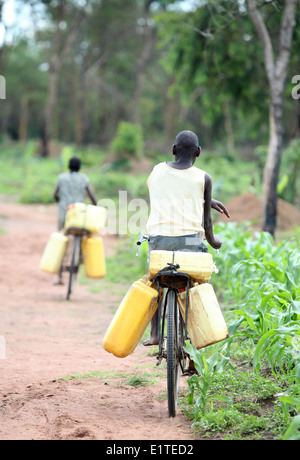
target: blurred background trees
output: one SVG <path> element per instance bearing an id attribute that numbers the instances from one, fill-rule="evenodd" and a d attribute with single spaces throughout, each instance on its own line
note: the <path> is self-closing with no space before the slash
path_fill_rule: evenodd
<path id="1" fill-rule="evenodd" d="M 116 146 L 122 130 L 136 127 L 137 137 L 143 139 L 144 149 L 139 146 L 137 156 L 143 150 L 146 156 L 168 153 L 177 132 L 182 129 L 192 129 L 198 134 L 203 149 L 213 151 L 217 162 L 220 155 L 235 164 L 251 159 L 257 162 L 262 180 L 267 156 L 270 129 L 269 122 L 270 88 L 265 68 L 264 50 L 249 11 L 249 3 L 255 4 L 266 26 L 276 54 L 280 41 L 280 30 L 285 2 L 277 1 L 191 0 L 185 1 L 147 0 L 0 0 L 0 74 L 6 78 L 6 99 L 0 101 L 0 140 L 11 139 L 17 141 L 38 140 L 38 155 L 48 157 L 53 155 L 57 144 L 71 144 L 81 147 L 92 145 L 112 151 L 111 146 Z M 291 186 L 284 178 L 294 171 L 292 164 L 299 164 L 300 111 L 299 100 L 292 97 L 292 77 L 300 73 L 298 52 L 300 38 L 299 15 L 299 0 L 295 2 L 295 21 L 282 97 L 284 109 L 282 113 L 282 149 L 289 151 L 282 163 L 285 169 L 277 175 L 276 182 L 280 183 L 282 197 L 285 192 L 291 202 L 297 203 L 297 181 L 294 176 Z"/>

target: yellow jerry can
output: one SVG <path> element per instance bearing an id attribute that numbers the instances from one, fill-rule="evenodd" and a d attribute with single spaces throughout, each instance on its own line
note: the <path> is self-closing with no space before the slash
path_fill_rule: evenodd
<path id="1" fill-rule="evenodd" d="M 124 358 L 133 352 L 143 335 L 147 326 L 151 320 L 158 306 L 158 291 L 147 284 L 142 280 L 138 280 L 132 284 L 122 301 L 109 326 L 103 339 L 102 344 L 105 350 L 113 354 L 117 357 Z"/>
<path id="2" fill-rule="evenodd" d="M 40 269 L 50 273 L 58 273 L 60 268 L 67 248 L 68 242 L 68 237 L 60 232 L 55 232 L 50 235 L 40 262 Z"/>
<path id="3" fill-rule="evenodd" d="M 208 283 L 204 283 L 189 289 L 189 301 L 188 314 L 187 331 L 193 345 L 198 349 L 202 348 L 223 340 L 229 337 L 229 333 L 221 310 L 212 285 Z M 180 293 L 177 298 L 182 317 L 185 318 L 186 304 L 186 290 L 185 292 Z"/>
<path id="4" fill-rule="evenodd" d="M 172 251 L 156 250 L 150 251 L 150 260 L 149 271 L 151 276 L 156 274 L 170 263 L 178 264 L 180 267 L 178 271 L 186 273 L 190 275 L 195 281 L 205 282 L 210 279 L 212 274 L 216 269 L 214 264 L 212 255 L 209 253 L 198 252 L 176 251 L 173 253 Z M 174 256 L 174 263 L 173 260 L 173 254 Z"/>
<path id="5" fill-rule="evenodd" d="M 105 225 L 107 216 L 107 209 L 99 206 L 92 205 L 88 205 L 84 203 L 75 203 L 68 206 L 68 210 L 66 215 L 65 224 L 65 229 L 68 229 L 72 227 L 77 228 L 85 229 L 93 233 L 100 233 L 103 229 Z"/>
<path id="6" fill-rule="evenodd" d="M 103 278 L 106 274 L 106 268 L 104 248 L 103 241 L 100 236 L 93 236 L 89 237 L 84 237 L 82 240 L 82 250 L 83 260 L 85 271 L 86 276 L 92 278 Z"/>

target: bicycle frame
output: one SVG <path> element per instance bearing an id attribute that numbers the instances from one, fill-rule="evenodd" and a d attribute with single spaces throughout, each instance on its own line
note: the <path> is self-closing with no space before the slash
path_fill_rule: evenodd
<path id="1" fill-rule="evenodd" d="M 78 228 L 72 227 L 67 229 L 65 233 L 69 236 L 71 236 L 73 241 L 69 242 L 67 253 L 62 265 L 62 271 L 66 271 L 69 272 L 69 278 L 67 294 L 66 299 L 69 300 L 72 291 L 73 277 L 74 274 L 77 274 L 79 266 L 82 262 L 81 243 L 83 236 L 91 235 L 89 231 L 83 228 Z M 68 250 L 70 246 L 71 250 L 71 254 Z M 68 261 L 68 258 L 71 256 L 71 260 Z M 67 263 L 70 262 L 70 264 Z"/>
<path id="2" fill-rule="evenodd" d="M 173 286 L 177 284 L 180 277 L 179 284 L 183 287 L 185 287 L 187 292 L 186 299 L 186 309 L 185 318 L 182 318 L 183 322 L 183 343 L 185 343 L 187 336 L 187 323 L 188 317 L 189 297 L 188 293 L 190 284 L 190 278 L 188 274 L 176 271 L 179 266 L 172 264 L 167 264 L 170 265 L 160 271 L 155 277 L 155 282 L 157 285 L 158 292 L 160 292 L 160 288 L 167 288 L 165 298 L 159 296 L 158 313 L 158 325 L 159 347 L 159 351 L 157 359 L 158 360 L 157 365 L 161 363 L 162 359 L 166 357 L 164 346 L 164 334 L 167 312 L 168 298 L 170 291 L 174 291 L 175 299 L 176 299 L 180 289 Z"/>
<path id="3" fill-rule="evenodd" d="M 167 292 L 162 316 L 162 298 L 159 294 L 158 314 L 159 352 L 157 365 L 159 365 L 164 357 L 163 340 L 165 320 L 167 309 L 167 302 L 169 291 L 174 289 L 176 299 L 179 292 L 172 281 L 175 281 L 181 278 L 182 286 L 186 288 L 186 311 L 184 321 L 184 343 L 187 338 L 187 326 L 188 316 L 189 298 L 190 276 L 186 273 L 177 271 L 180 266 L 174 264 L 175 251 L 173 251 L 173 262 L 161 270 L 156 274 L 154 282 L 157 284 L 158 293 L 160 293 L 160 288 L 167 288 Z M 142 234 L 140 234 L 137 240 L 137 249 L 136 256 L 138 256 L 138 250 L 140 245 L 145 241 L 149 241 L 149 236 Z"/>
<path id="4" fill-rule="evenodd" d="M 176 414 L 178 392 L 180 373 L 185 374 L 185 365 L 188 355 L 184 350 L 184 345 L 187 338 L 187 326 L 188 316 L 189 298 L 190 276 L 186 273 L 177 271 L 181 266 L 174 264 L 175 254 L 173 250 L 173 261 L 157 273 L 153 280 L 153 284 L 157 286 L 159 302 L 158 307 L 158 328 L 159 350 L 157 358 L 157 366 L 161 363 L 162 359 L 166 359 L 167 363 L 167 382 L 168 402 L 169 416 L 173 418 Z M 186 307 L 185 318 L 183 319 L 178 306 L 177 300 L 177 296 L 181 288 L 186 288 Z M 145 241 L 149 241 L 149 237 L 144 235 L 140 235 L 137 242 L 138 246 Z M 161 288 L 167 289 L 164 301 L 161 295 Z M 165 325 L 167 319 L 167 335 L 165 338 Z"/>

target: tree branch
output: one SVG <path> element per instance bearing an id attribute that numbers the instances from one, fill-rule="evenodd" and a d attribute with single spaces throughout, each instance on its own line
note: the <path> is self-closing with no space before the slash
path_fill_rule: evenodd
<path id="1" fill-rule="evenodd" d="M 283 14 L 280 30 L 278 57 L 276 63 L 275 76 L 282 81 L 286 80 L 285 79 L 289 60 L 292 36 L 295 24 L 295 14 L 297 2 L 299 0 L 290 0 L 286 2 Z"/>
<path id="2" fill-rule="evenodd" d="M 265 60 L 264 58 L 265 63 L 265 67 L 268 79 L 270 83 L 273 81 L 274 73 L 274 67 L 275 69 L 274 61 L 273 48 L 270 36 L 266 27 L 265 23 L 261 14 L 258 10 L 256 0 L 247 0 L 250 15 L 255 28 L 262 43 Z"/>

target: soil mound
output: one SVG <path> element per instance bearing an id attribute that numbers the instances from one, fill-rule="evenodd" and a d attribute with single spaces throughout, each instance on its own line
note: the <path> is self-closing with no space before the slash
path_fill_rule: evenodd
<path id="1" fill-rule="evenodd" d="M 263 215 L 262 206 L 262 201 L 257 196 L 250 192 L 242 194 L 235 197 L 226 204 L 231 217 L 229 221 L 242 223 L 240 222 L 248 221 L 253 222 L 253 228 L 260 230 L 261 228 Z M 283 231 L 291 230 L 295 227 L 300 225 L 300 211 L 293 205 L 281 199 L 278 199 L 278 224 L 277 226 L 278 230 Z M 227 217 L 221 216 L 218 221 L 228 222 Z"/>

